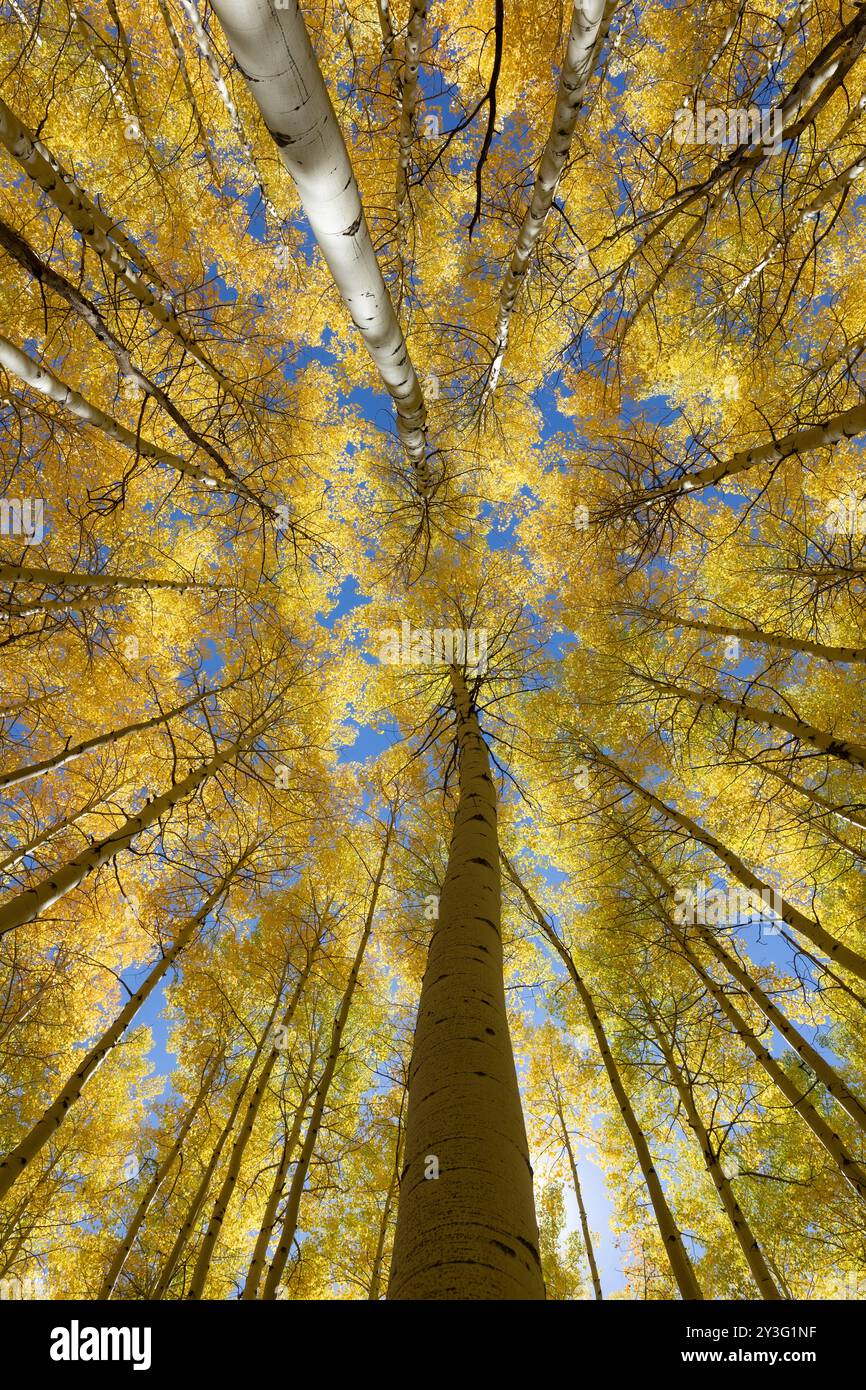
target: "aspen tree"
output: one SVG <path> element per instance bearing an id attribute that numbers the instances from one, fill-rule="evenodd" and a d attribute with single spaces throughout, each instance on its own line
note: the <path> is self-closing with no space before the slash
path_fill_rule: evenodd
<path id="1" fill-rule="evenodd" d="M 396 1230 L 388 1299 L 544 1298 L 528 1151 L 505 1006 L 501 933 L 501 896 L 496 798 L 487 749 L 463 671 L 455 666 L 448 668 L 457 727 L 459 792 L 447 869 L 421 990 L 409 1076 L 406 1132 Z"/>

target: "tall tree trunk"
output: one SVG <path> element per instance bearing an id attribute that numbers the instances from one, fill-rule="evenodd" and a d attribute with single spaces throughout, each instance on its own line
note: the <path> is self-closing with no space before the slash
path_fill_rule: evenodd
<path id="1" fill-rule="evenodd" d="M 192 1104 L 187 1110 L 173 1142 L 165 1156 L 157 1165 L 153 1174 L 143 1193 L 137 1208 L 116 1249 L 101 1286 L 98 1298 L 104 1301 L 111 1298 L 139 1232 L 143 1226 L 152 1203 L 181 1151 L 187 1136 L 207 1096 L 221 1057 L 220 1053 L 215 1053 L 204 1070 L 198 1092 Z"/>
<path id="2" fill-rule="evenodd" d="M 83 741 L 75 745 L 65 746 L 63 750 L 37 762 L 17 768 L 5 774 L 0 774 L 0 790 L 9 790 L 35 777 L 67 765 L 82 756 L 101 747 L 110 746 L 136 733 L 145 731 L 167 723 L 176 717 L 201 704 L 212 696 L 224 693 L 236 686 L 243 677 L 239 677 L 223 685 L 209 688 L 187 701 L 148 719 L 129 724 Z"/>
<path id="3" fill-rule="evenodd" d="M 723 948 L 714 935 L 705 925 L 697 924 L 696 929 L 705 945 L 736 981 L 787 1043 L 813 1072 L 837 1102 L 866 1134 L 866 1108 L 822 1054 L 814 1048 L 772 1000 L 758 983 L 753 980 L 737 959 Z"/>
<path id="4" fill-rule="evenodd" d="M 308 1103 L 314 1091 L 313 1077 L 318 1057 L 314 1050 L 311 1055 L 304 1085 L 294 1115 L 291 1130 L 284 1135 L 280 1158 L 277 1165 L 241 1296 L 242 1300 L 257 1300 L 261 1277 L 267 1261 L 267 1252 L 276 1222 L 288 1171 L 299 1141 Z"/>
<path id="5" fill-rule="evenodd" d="M 17 378 L 27 387 L 47 397 L 79 419 L 95 428 L 129 449 L 136 455 L 167 466 L 208 487 L 215 487 L 215 482 L 206 471 L 169 450 L 142 437 L 138 432 L 130 430 L 87 400 L 44 365 L 37 362 L 4 337 L 0 337 L 0 365 Z"/>
<path id="6" fill-rule="evenodd" d="M 860 1198 L 866 1201 L 866 1171 L 861 1164 L 851 1157 L 841 1139 L 800 1090 L 781 1065 L 759 1041 L 753 1030 L 722 988 L 704 968 L 673 924 L 668 919 L 670 928 L 678 940 L 684 955 L 741 1040 L 774 1082 L 781 1093 L 805 1122 Z"/>
<path id="7" fill-rule="evenodd" d="M 803 455 L 857 436 L 866 431 L 866 404 L 859 404 L 826 419 L 817 425 L 796 429 L 763 445 L 754 446 L 737 452 L 727 460 L 700 469 L 684 472 L 669 482 L 628 497 L 625 504 L 627 509 L 717 485 L 729 478 L 761 465 L 778 463 L 789 457 Z"/>
<path id="8" fill-rule="evenodd" d="M 106 268 L 135 297 L 147 314 L 177 342 L 211 377 L 227 393 L 236 395 L 236 389 L 213 364 L 199 344 L 181 324 L 165 290 L 151 288 L 153 281 L 128 264 L 103 226 L 104 220 L 93 217 L 91 200 L 81 200 L 78 195 L 79 190 L 62 176 L 57 160 L 48 157 L 43 147 L 0 97 L 0 140 L 29 176 L 63 214 L 89 247 L 98 255 Z"/>
<path id="9" fill-rule="evenodd" d="M 751 1274 L 763 1299 L 768 1300 L 780 1300 L 782 1296 L 773 1279 L 765 1260 L 758 1241 L 740 1207 L 709 1134 L 698 1112 L 691 1085 L 677 1064 L 670 1042 L 656 1013 L 644 998 L 644 1005 L 669 1075 L 680 1098 L 688 1123 L 700 1146 L 708 1172 L 712 1180 Z"/>
<path id="10" fill-rule="evenodd" d="M 866 662 L 866 648 L 832 646 L 802 638 L 790 637 L 775 633 L 768 633 L 756 627 L 723 624 L 705 620 L 689 619 L 652 606 L 628 605 L 622 611 L 628 616 L 645 617 L 665 626 L 688 629 L 737 639 L 794 652 L 805 652 L 827 661 L 844 664 Z"/>
<path id="11" fill-rule="evenodd" d="M 231 1135 L 266 1043 L 271 1038 L 273 1026 L 281 1001 L 285 984 L 284 972 L 271 1010 L 234 1097 L 232 1105 L 188 1206 L 185 1219 L 179 1230 L 166 1262 L 150 1296 L 157 1301 L 165 1297 L 185 1249 L 193 1233 L 223 1151 Z"/>
<path id="12" fill-rule="evenodd" d="M 239 865 L 237 863 L 216 890 L 210 894 L 196 914 L 186 922 L 178 932 L 172 946 L 151 969 L 143 983 L 75 1069 L 51 1105 L 22 1141 L 0 1162 L 0 1200 L 6 1194 L 32 1160 L 55 1133 L 81 1095 L 86 1085 L 124 1035 L 141 1008 L 190 941 L 197 928 L 205 920 L 227 888 Z"/>
<path id="13" fill-rule="evenodd" d="M 702 1300 L 703 1293 L 685 1247 L 680 1230 L 668 1204 L 645 1137 L 626 1090 L 592 997 L 576 966 L 571 953 L 508 860 L 502 855 L 510 876 L 522 895 L 533 917 L 561 959 L 579 995 L 595 1038 L 617 1104 L 633 1144 L 636 1157 L 647 1187 L 662 1242 L 677 1286 L 683 1300 Z"/>
<path id="14" fill-rule="evenodd" d="M 341 1050 L 342 1037 L 349 1017 L 360 970 L 369 940 L 397 813 L 395 804 L 391 810 L 377 871 L 373 881 L 370 900 L 360 939 L 339 1008 L 334 1021 L 326 1063 L 316 1087 L 315 1098 L 302 1149 L 291 1182 L 281 1232 L 264 1285 L 263 1298 L 274 1299 L 295 1237 L 302 1195 Z"/>
<path id="15" fill-rule="evenodd" d="M 689 817 L 662 800 L 613 761 L 596 749 L 595 754 L 603 764 L 611 769 L 620 781 L 631 788 L 666 818 L 681 827 L 696 841 L 712 851 L 740 883 L 759 898 L 773 890 L 746 866 L 739 858 L 708 831 L 703 829 Z M 789 903 L 780 894 L 774 893 L 780 918 L 811 942 L 832 961 L 843 966 L 862 980 L 866 980 L 866 959 L 840 942 L 814 920 Z"/>
<path id="16" fill-rule="evenodd" d="M 590 1271 L 595 1300 L 603 1300 L 603 1293 L 586 1210 L 574 1151 L 561 1103 L 556 1110 L 560 1125 L 563 1142 L 569 1162 L 584 1244 Z"/>
<path id="17" fill-rule="evenodd" d="M 696 705 L 699 709 L 704 707 L 717 708 L 733 714 L 738 718 L 767 729 L 777 729 L 792 735 L 801 742 L 809 744 L 827 756 L 835 757 L 847 763 L 866 768 L 866 746 L 849 740 L 844 740 L 793 717 L 730 699 L 717 692 L 694 690 L 674 682 L 665 682 L 641 673 L 639 678 L 661 691 Z"/>
<path id="18" fill-rule="evenodd" d="M 410 0 L 410 10 L 406 30 L 404 54 L 401 78 L 401 114 L 398 138 L 399 153 L 396 186 L 396 207 L 403 237 L 408 229 L 409 196 L 408 187 L 414 122 L 420 88 L 418 79 L 421 47 L 426 16 L 428 0 Z"/>
<path id="19" fill-rule="evenodd" d="M 496 390 L 508 342 L 510 325 L 518 295 L 551 207 L 570 152 L 572 139 L 589 80 L 596 65 L 616 7 L 616 0 L 574 0 L 571 23 L 550 130 L 536 176 L 530 203 L 520 228 L 511 260 L 502 285 L 495 334 L 494 358 L 484 391 L 483 403 L 487 405 Z"/>
<path id="20" fill-rule="evenodd" d="M 245 1114 L 232 1146 L 228 1166 L 214 1204 L 212 1213 L 200 1246 L 191 1282 L 185 1297 L 195 1300 L 202 1297 L 208 1273 L 229 1204 L 235 1190 L 245 1152 L 252 1136 L 260 1108 L 275 1065 L 282 1051 L 275 1045 L 266 1058 L 248 1102 Z M 307 952 L 307 956 L 281 1021 L 282 1029 L 290 1027 L 321 943 L 321 932 Z"/>
<path id="21" fill-rule="evenodd" d="M 130 817 L 109 835 L 91 845 L 66 864 L 53 870 L 50 876 L 20 893 L 0 908 L 0 936 L 32 920 L 82 882 L 89 874 L 114 858 L 133 843 L 141 831 L 156 822 L 176 804 L 191 795 L 219 770 L 234 760 L 249 745 L 249 731 L 244 738 L 233 743 L 160 795 L 149 800 L 138 814 Z"/>
<path id="22" fill-rule="evenodd" d="M 544 1292 L 528 1149 L 505 1004 L 501 926 L 501 895 L 496 794 L 486 745 L 461 670 L 450 668 L 457 727 L 459 792 L 447 869 L 421 991 L 409 1076 L 407 1123 L 398 1212 L 388 1296 L 390 1300 L 544 1299 Z"/>
<path id="23" fill-rule="evenodd" d="M 288 0 L 285 8 L 274 10 L 268 0 L 215 0 L 213 5 L 236 59 L 284 163 L 295 182 L 312 231 L 335 282 L 396 409 L 398 433 L 414 468 L 418 492 L 428 495 L 432 481 L 426 445 L 426 412 L 421 388 L 379 268 L 345 143 L 312 47 L 297 0 Z"/>

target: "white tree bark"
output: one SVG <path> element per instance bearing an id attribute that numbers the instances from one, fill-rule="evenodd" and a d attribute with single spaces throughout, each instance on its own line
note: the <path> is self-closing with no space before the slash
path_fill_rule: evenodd
<path id="1" fill-rule="evenodd" d="M 482 406 L 488 405 L 497 387 L 507 346 L 511 320 L 518 295 L 553 201 L 566 162 L 588 82 L 596 64 L 616 8 L 616 0 L 575 0 L 569 37 L 563 63 L 552 122 L 536 178 L 531 200 L 523 221 L 500 294 L 500 303 L 496 326 L 494 358 L 484 391 Z"/>
<path id="2" fill-rule="evenodd" d="M 141 437 L 118 422 L 88 401 L 45 367 L 35 361 L 4 337 L 0 337 L 0 365 L 29 388 L 47 397 L 82 421 L 100 430 L 111 438 L 131 449 L 136 454 L 173 468 L 210 488 L 217 487 L 217 482 L 205 470 L 175 454 Z"/>
<path id="3" fill-rule="evenodd" d="M 296 0 L 288 0 L 287 7 L 274 10 L 270 0 L 215 0 L 213 7 L 284 164 L 294 180 L 310 226 L 339 291 L 396 408 L 398 433 L 414 468 L 419 492 L 428 494 L 432 483 L 425 436 L 426 412 L 422 391 L 375 255 L 358 188 L 343 137 Z"/>
<path id="4" fill-rule="evenodd" d="M 419 91 L 419 75 L 420 53 L 427 8 L 427 0 L 411 0 L 409 20 L 407 25 L 401 81 L 401 117 L 398 140 L 399 152 L 396 188 L 396 206 L 401 227 L 404 234 L 407 227 L 409 211 L 408 186 L 413 131 Z"/>

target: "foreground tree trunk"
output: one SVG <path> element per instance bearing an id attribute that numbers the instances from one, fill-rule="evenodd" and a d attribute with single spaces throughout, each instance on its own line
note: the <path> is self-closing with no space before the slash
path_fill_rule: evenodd
<path id="1" fill-rule="evenodd" d="M 286 7 L 274 10 L 268 0 L 215 0 L 214 7 L 235 57 L 285 165 L 294 180 L 309 224 L 342 298 L 396 407 L 398 433 L 416 472 L 418 490 L 426 495 L 431 485 L 425 434 L 426 412 L 421 388 L 377 261 L 348 152 L 296 0 L 286 0 Z"/>
<path id="2" fill-rule="evenodd" d="M 448 865 L 422 986 L 409 1077 L 405 1148 L 388 1298 L 395 1300 L 485 1300 L 544 1299 L 528 1148 L 505 1006 L 501 933 L 501 900 L 496 799 L 487 750 L 462 673 L 451 667 L 459 757 L 459 793 Z"/>

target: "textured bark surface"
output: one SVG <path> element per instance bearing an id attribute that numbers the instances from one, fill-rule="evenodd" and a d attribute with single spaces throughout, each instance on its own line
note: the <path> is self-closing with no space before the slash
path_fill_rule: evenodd
<path id="1" fill-rule="evenodd" d="M 570 29 L 551 126 L 535 182 L 529 207 L 525 215 L 502 287 L 496 326 L 495 355 L 485 391 L 485 402 L 489 401 L 495 392 L 507 346 L 510 323 L 518 295 L 556 193 L 560 178 L 567 162 L 573 136 L 587 86 L 602 47 L 616 8 L 616 0 L 575 0 Z"/>
<path id="2" fill-rule="evenodd" d="M 530 1162 L 505 1005 L 501 932 L 501 896 L 496 798 L 486 746 L 461 673 L 451 668 L 459 746 L 459 797 L 447 870 L 421 992 L 409 1078 L 407 1123 L 396 1231 L 388 1297 L 393 1300 L 511 1300 L 544 1298 Z M 438 1162 L 438 1177 L 428 1177 L 431 1158 Z"/>
<path id="3" fill-rule="evenodd" d="M 214 8 L 239 67 L 285 165 L 294 180 L 310 226 L 337 288 L 396 407 L 398 433 L 416 472 L 419 491 L 429 491 L 430 481 L 425 434 L 426 412 L 421 388 L 375 255 L 358 188 L 341 131 L 296 0 L 287 0 L 286 7 L 274 10 L 268 0 L 215 0 Z"/>

